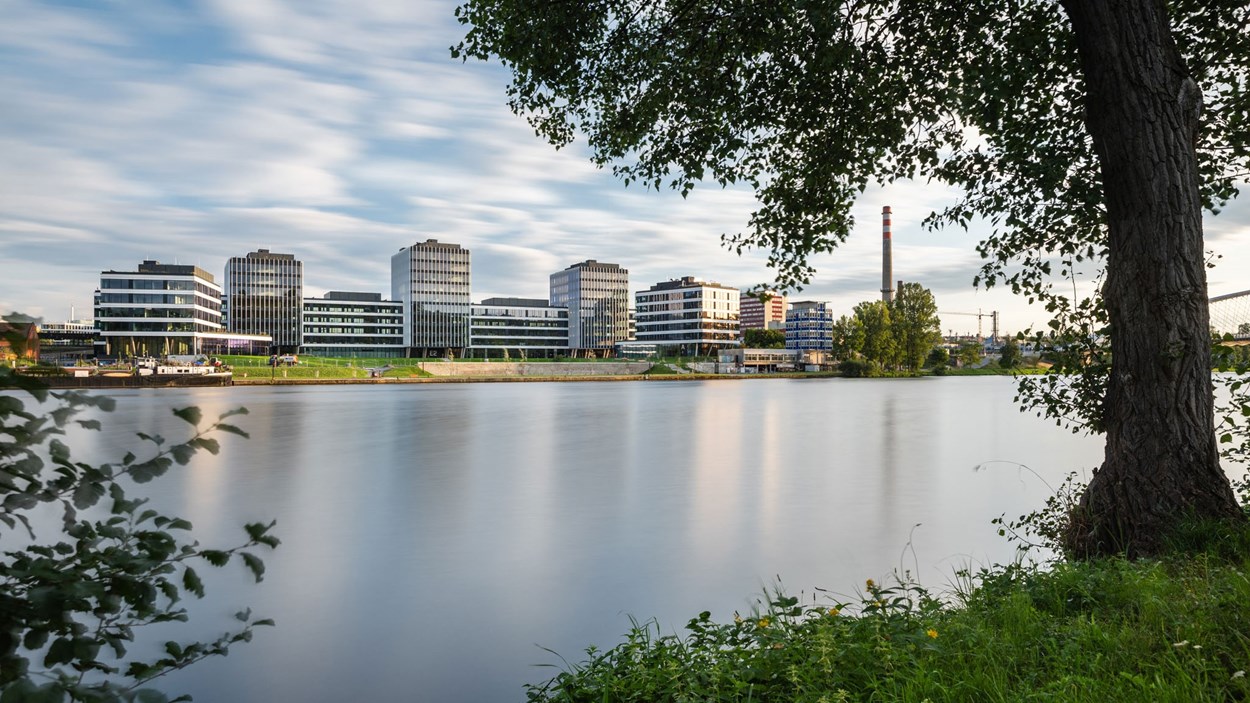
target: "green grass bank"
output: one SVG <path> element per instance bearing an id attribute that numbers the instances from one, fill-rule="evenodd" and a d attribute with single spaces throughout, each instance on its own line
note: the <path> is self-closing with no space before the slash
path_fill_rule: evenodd
<path id="1" fill-rule="evenodd" d="M 655 623 L 636 623 L 620 644 L 606 651 L 589 649 L 583 662 L 568 667 L 547 683 L 528 687 L 529 700 L 599 703 L 634 701 L 834 702 L 839 701 L 1126 701 L 1237 701 L 1250 696 L 1250 563 L 1247 534 L 1235 539 L 1237 554 L 1185 553 L 1154 561 L 1109 560 L 1051 564 L 1047 569 L 1014 565 L 963 576 L 958 592 L 934 597 L 918 586 L 868 584 L 850 601 L 799 602 L 797 598 L 778 595 L 758 611 L 717 623 L 706 612 L 691 619 L 682 635 L 662 634 Z"/>

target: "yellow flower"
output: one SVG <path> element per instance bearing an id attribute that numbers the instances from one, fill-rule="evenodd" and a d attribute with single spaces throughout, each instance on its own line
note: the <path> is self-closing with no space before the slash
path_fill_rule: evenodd
<path id="1" fill-rule="evenodd" d="M 757 625 L 760 628 L 767 628 L 771 622 L 770 618 L 766 617 L 763 617 L 758 620 Z"/>
<path id="2" fill-rule="evenodd" d="M 828 611 L 828 615 L 831 616 L 837 616 L 840 614 L 840 610 L 837 608 L 830 608 Z"/>
<path id="3" fill-rule="evenodd" d="M 934 639 L 938 638 L 938 632 L 934 629 L 929 629 L 926 633 L 929 638 Z"/>
<path id="4" fill-rule="evenodd" d="M 866 588 L 869 590 L 875 589 L 876 585 L 873 579 L 870 578 L 866 580 Z"/>
<path id="5" fill-rule="evenodd" d="M 739 623 L 739 624 L 743 622 L 743 620 L 739 614 L 735 612 L 734 617 L 734 619 L 735 623 Z"/>

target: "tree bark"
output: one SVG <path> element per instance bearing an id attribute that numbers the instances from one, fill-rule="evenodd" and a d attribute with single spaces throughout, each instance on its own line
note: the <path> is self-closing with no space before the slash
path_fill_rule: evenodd
<path id="1" fill-rule="evenodd" d="M 1201 106 L 1201 92 L 1189 76 L 1173 40 L 1164 0 L 1061 0 L 1075 32 L 1086 83 L 1086 122 L 1101 164 L 1107 215 L 1108 255 L 1104 296 L 1111 328 L 1112 370 L 1104 406 L 1106 455 L 1079 504 L 1068 533 L 1068 545 L 1078 557 L 1122 553 L 1135 557 L 1159 553 L 1170 531 L 1185 519 L 1238 519 L 1241 515 L 1229 482 L 1220 467 L 1214 430 L 1210 332 L 1195 138 Z"/>

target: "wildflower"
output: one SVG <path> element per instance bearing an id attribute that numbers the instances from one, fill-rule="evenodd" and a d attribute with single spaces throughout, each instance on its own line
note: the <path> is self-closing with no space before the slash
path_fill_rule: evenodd
<path id="1" fill-rule="evenodd" d="M 936 629 L 928 629 L 926 632 L 927 636 L 932 639 L 936 639 L 938 637 L 938 633 Z"/>
<path id="2" fill-rule="evenodd" d="M 866 587 L 868 590 L 872 590 L 876 588 L 876 585 L 873 579 L 870 578 L 866 580 Z"/>
<path id="3" fill-rule="evenodd" d="M 761 617 L 757 622 L 757 626 L 760 628 L 767 628 L 771 622 L 770 618 L 766 617 Z"/>
<path id="4" fill-rule="evenodd" d="M 1191 645 L 1194 650 L 1198 650 L 1202 649 L 1202 646 L 1198 644 Z"/>
<path id="5" fill-rule="evenodd" d="M 1183 641 L 1175 643 L 1174 642 L 1172 646 L 1175 648 L 1180 648 L 1189 645 L 1189 640 L 1183 640 Z"/>
<path id="6" fill-rule="evenodd" d="M 831 616 L 835 617 L 839 615 L 841 611 L 837 608 L 830 608 L 828 611 L 828 615 Z"/>
<path id="7" fill-rule="evenodd" d="M 741 624 L 743 621 L 742 617 L 737 613 L 735 611 L 734 616 L 734 622 L 737 624 Z"/>
<path id="8" fill-rule="evenodd" d="M 1233 674 L 1231 678 L 1234 679 L 1244 678 L 1246 676 L 1246 672 L 1243 670 L 1239 670 Z"/>
<path id="9" fill-rule="evenodd" d="M 772 645 L 772 649 L 776 650 L 780 650 L 784 647 L 783 643 L 778 642 Z"/>

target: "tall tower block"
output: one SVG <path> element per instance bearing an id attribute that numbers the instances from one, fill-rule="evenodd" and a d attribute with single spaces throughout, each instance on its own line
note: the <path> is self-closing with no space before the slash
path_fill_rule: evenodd
<path id="1" fill-rule="evenodd" d="M 883 238 L 882 261 L 882 300 L 888 303 L 892 301 L 894 295 L 892 267 L 891 230 L 891 206 L 884 206 L 882 213 Z"/>

